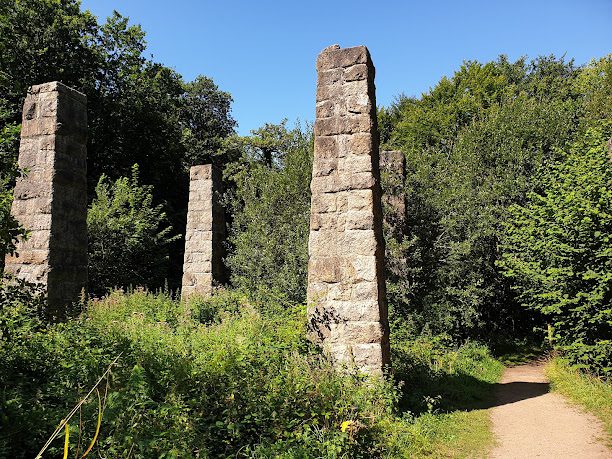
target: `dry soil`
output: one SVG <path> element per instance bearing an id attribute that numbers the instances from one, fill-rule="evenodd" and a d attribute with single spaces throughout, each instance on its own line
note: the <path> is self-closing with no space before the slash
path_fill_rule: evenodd
<path id="1" fill-rule="evenodd" d="M 489 457 L 498 459 L 555 458 L 567 458 L 612 459 L 612 453 L 605 445 L 605 432 L 599 420 L 570 403 L 561 395 L 549 392 L 549 384 L 544 372 L 543 363 L 533 363 L 506 369 L 496 394 L 496 405 L 491 411 L 493 430 L 498 443 Z"/>

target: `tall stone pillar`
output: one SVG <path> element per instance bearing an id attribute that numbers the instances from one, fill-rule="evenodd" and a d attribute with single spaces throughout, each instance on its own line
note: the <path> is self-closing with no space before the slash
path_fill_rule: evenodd
<path id="1" fill-rule="evenodd" d="M 405 156 L 401 151 L 381 151 L 380 162 L 383 212 L 383 232 L 387 243 L 385 260 L 387 281 L 398 283 L 405 275 L 408 268 L 405 245 L 402 245 L 407 228 L 406 213 L 406 206 L 404 185 L 406 177 Z"/>
<path id="2" fill-rule="evenodd" d="M 182 296 L 185 300 L 192 295 L 210 296 L 214 285 L 224 282 L 223 254 L 223 242 L 225 235 L 224 211 L 219 202 L 219 194 L 222 189 L 222 181 L 221 172 L 211 164 L 190 167 L 189 203 L 188 208 L 182 286 Z"/>
<path id="3" fill-rule="evenodd" d="M 391 231 L 391 235 L 400 241 L 405 231 L 406 219 L 406 208 L 405 201 L 404 184 L 406 177 L 406 170 L 405 157 L 403 152 L 394 150 L 389 151 L 385 150 L 380 153 L 380 159 L 381 181 L 383 192 L 382 196 L 384 220 L 387 230 Z"/>
<path id="4" fill-rule="evenodd" d="M 87 157 L 86 151 L 87 121 L 86 96 L 58 82 L 52 82 L 31 87 L 24 103 L 19 158 L 19 166 L 27 170 L 27 175 L 17 180 L 11 213 L 30 233 L 28 240 L 18 242 L 15 255 L 6 256 L 5 271 L 30 282 L 41 284 L 46 288 L 51 315 L 61 318 L 66 314 L 68 306 L 79 298 L 80 293 L 87 283 L 87 183 L 86 179 Z"/>
<path id="5" fill-rule="evenodd" d="M 384 244 L 382 232 L 382 213 L 374 77 L 375 70 L 367 49 L 363 46 L 343 49 L 336 45 L 324 50 L 317 59 L 318 81 L 317 86 L 314 161 L 313 165 L 308 276 L 309 325 L 312 338 L 320 342 L 336 363 L 353 365 L 367 373 L 380 374 L 389 362 L 389 335 L 384 273 Z"/>

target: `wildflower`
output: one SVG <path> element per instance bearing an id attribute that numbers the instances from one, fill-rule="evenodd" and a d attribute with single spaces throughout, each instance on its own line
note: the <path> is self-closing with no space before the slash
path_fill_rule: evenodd
<path id="1" fill-rule="evenodd" d="M 356 424 L 354 421 L 350 420 L 347 420 L 341 423 L 341 431 L 343 432 L 352 431 L 355 426 L 356 428 Z"/>

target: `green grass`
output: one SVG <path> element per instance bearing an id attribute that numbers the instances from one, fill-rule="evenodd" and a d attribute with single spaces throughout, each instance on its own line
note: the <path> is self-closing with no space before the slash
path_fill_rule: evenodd
<path id="1" fill-rule="evenodd" d="M 445 435 L 439 435 L 439 441 L 434 442 L 442 457 L 473 458 L 477 457 L 481 458 L 487 457 L 488 453 L 495 443 L 495 439 L 491 429 L 492 425 L 488 411 L 484 410 L 477 410 L 466 412 L 458 411 L 450 414 L 442 418 L 440 423 L 443 428 L 439 431 Z"/>
<path id="2" fill-rule="evenodd" d="M 607 433 L 607 445 L 612 448 L 612 384 L 591 376 L 583 374 L 576 369 L 571 367 L 568 362 L 558 357 L 551 360 L 547 366 L 546 372 L 551 382 L 552 389 L 562 394 L 583 407 L 589 412 L 593 414 L 601 420 Z"/>
<path id="3" fill-rule="evenodd" d="M 550 352 L 550 348 L 545 344 L 541 343 L 537 343 L 527 339 L 522 340 L 514 340 L 497 344 L 493 352 L 495 356 L 500 362 L 506 366 L 514 366 L 528 363 L 543 357 Z"/>
<path id="4" fill-rule="evenodd" d="M 430 458 L 475 458 L 486 457 L 494 443 L 489 416 L 487 410 L 462 411 L 458 410 L 450 413 L 426 413 L 418 417 L 411 423 L 405 425 L 403 430 L 396 427 L 392 430 L 393 436 L 389 442 L 389 457 Z"/>
<path id="5" fill-rule="evenodd" d="M 449 349 L 450 344 L 435 338 L 430 338 L 393 344 L 397 378 L 405 380 L 404 395 L 399 404 L 405 410 L 414 413 L 414 418 L 403 437 L 398 438 L 399 443 L 404 443 L 401 449 L 402 454 L 393 457 L 486 457 L 494 443 L 489 414 L 486 408 L 494 396 L 493 391 L 502 374 L 504 367 L 499 361 L 493 358 L 486 347 L 471 342 L 457 349 Z"/>

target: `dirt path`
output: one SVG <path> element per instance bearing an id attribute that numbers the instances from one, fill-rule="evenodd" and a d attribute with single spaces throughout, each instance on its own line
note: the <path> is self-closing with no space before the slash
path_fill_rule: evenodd
<path id="1" fill-rule="evenodd" d="M 555 393 L 549 393 L 548 381 L 544 373 L 543 364 L 534 363 L 506 369 L 497 393 L 497 404 L 491 411 L 493 430 L 497 440 L 497 444 L 490 457 L 499 459 L 554 458 L 586 458 L 593 459 L 602 458 L 611 459 L 612 453 L 604 445 L 605 433 L 598 419 L 569 404 L 564 397 Z"/>

